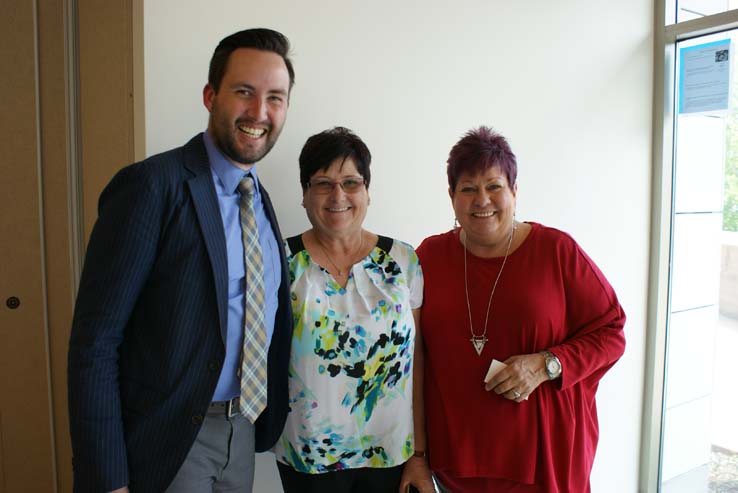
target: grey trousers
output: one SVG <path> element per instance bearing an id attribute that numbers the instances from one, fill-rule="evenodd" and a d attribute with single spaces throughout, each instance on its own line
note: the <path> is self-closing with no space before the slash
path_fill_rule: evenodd
<path id="1" fill-rule="evenodd" d="M 170 493 L 252 493 L 255 464 L 255 446 L 254 426 L 240 414 L 227 419 L 225 415 L 207 414 L 196 440 L 179 471 L 165 492 Z"/>

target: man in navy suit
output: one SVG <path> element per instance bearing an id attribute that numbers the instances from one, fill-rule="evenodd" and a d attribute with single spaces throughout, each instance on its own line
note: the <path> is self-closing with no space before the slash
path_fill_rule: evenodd
<path id="1" fill-rule="evenodd" d="M 287 265 L 274 210 L 254 166 L 274 145 L 285 122 L 294 75 L 287 37 L 269 29 L 250 29 L 223 38 L 213 54 L 203 100 L 210 114 L 207 130 L 182 146 L 126 167 L 116 175 L 101 194 L 97 221 L 89 242 L 74 314 L 68 361 L 69 408 L 76 492 L 130 491 L 135 492 L 251 492 L 255 452 L 270 449 L 281 433 L 288 409 L 287 374 L 292 328 Z M 242 415 L 239 398 L 243 334 L 255 329 L 245 322 L 247 280 L 239 208 L 239 182 L 249 174 L 254 183 L 253 208 L 263 268 L 264 314 L 267 350 L 266 408 L 252 420 Z"/>

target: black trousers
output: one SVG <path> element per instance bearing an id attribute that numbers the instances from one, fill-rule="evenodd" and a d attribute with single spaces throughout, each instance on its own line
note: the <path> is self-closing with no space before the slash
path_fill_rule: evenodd
<path id="1" fill-rule="evenodd" d="M 387 468 L 363 468 L 351 469 L 320 474 L 310 474 L 299 472 L 289 466 L 277 461 L 278 468 L 283 487 L 285 493 L 398 493 L 403 467 L 403 465 Z"/>

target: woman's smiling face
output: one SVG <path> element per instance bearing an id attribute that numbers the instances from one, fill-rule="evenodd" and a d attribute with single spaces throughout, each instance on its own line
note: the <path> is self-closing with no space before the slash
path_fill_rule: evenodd
<path id="1" fill-rule="evenodd" d="M 497 166 L 493 166 L 476 175 L 462 174 L 456 184 L 455 190 L 449 190 L 455 215 L 465 234 L 467 244 L 483 247 L 493 247 L 497 245 L 505 244 L 511 231 L 514 219 L 516 200 L 517 185 L 510 187 L 505 173 Z"/>
<path id="2" fill-rule="evenodd" d="M 329 193 L 319 193 L 318 188 L 309 185 L 303 195 L 303 203 L 309 220 L 313 227 L 321 233 L 329 237 L 343 237 L 360 233 L 369 202 L 368 190 L 364 184 L 364 179 L 357 169 L 354 159 L 350 157 L 345 158 L 341 157 L 332 162 L 326 170 L 319 170 L 310 179 L 311 185 L 323 182 L 333 182 L 334 186 Z M 345 192 L 339 183 L 347 180 L 358 181 L 363 184 L 350 193 Z"/>

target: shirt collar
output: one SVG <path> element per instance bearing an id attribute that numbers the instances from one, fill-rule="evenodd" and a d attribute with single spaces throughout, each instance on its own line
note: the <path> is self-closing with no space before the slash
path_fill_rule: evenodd
<path id="1" fill-rule="evenodd" d="M 222 153 L 216 146 L 208 132 L 204 131 L 203 138 L 211 168 L 215 174 L 220 180 L 226 192 L 230 194 L 235 194 L 240 181 L 247 175 L 251 175 L 254 181 L 256 195 L 260 194 L 258 177 L 256 171 L 256 166 L 253 166 L 249 171 L 245 171 L 232 164 Z"/>

